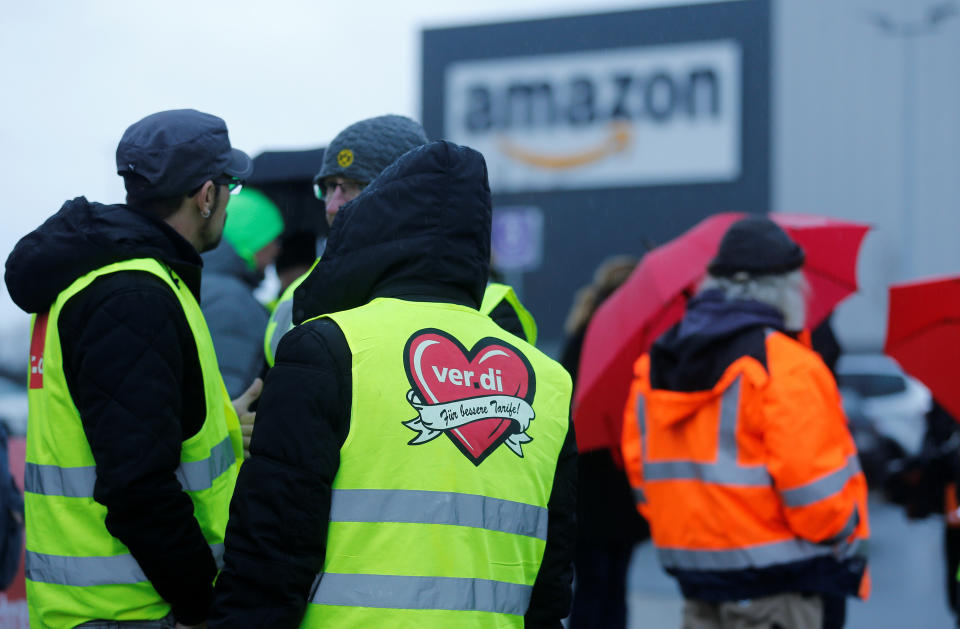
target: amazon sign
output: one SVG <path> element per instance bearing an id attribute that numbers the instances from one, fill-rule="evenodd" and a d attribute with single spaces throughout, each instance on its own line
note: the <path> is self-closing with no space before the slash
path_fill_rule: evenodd
<path id="1" fill-rule="evenodd" d="M 654 184 L 729 181 L 740 175 L 741 51 L 736 41 L 721 40 L 664 46 L 638 46 L 624 49 L 459 62 L 447 67 L 446 86 L 445 136 L 455 142 L 473 147 L 486 155 L 492 191 L 501 192 L 641 186 Z"/>

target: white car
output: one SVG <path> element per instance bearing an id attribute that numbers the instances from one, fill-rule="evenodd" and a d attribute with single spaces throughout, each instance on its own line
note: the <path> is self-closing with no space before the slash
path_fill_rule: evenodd
<path id="1" fill-rule="evenodd" d="M 865 472 L 870 481 L 882 481 L 888 466 L 892 460 L 920 454 L 927 426 L 926 415 L 932 404 L 932 397 L 927 387 L 904 372 L 894 359 L 882 354 L 842 354 L 836 364 L 836 375 L 844 406 Z"/>

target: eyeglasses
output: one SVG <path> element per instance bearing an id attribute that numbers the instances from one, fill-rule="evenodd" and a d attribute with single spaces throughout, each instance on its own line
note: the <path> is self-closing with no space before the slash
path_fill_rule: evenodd
<path id="1" fill-rule="evenodd" d="M 355 198 L 366 186 L 366 184 L 351 180 L 340 179 L 338 182 L 336 179 L 328 179 L 324 181 L 314 183 L 314 192 L 317 199 L 323 200 L 335 193 L 337 186 L 341 189 L 343 196 L 349 199 Z"/>
<path id="2" fill-rule="evenodd" d="M 235 195 L 239 194 L 245 182 L 240 178 L 227 175 L 216 178 L 214 178 L 210 181 L 217 185 L 227 185 L 230 194 Z"/>

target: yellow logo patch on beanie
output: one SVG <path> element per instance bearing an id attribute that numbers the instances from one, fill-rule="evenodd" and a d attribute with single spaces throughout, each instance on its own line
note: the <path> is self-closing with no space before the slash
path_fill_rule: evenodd
<path id="1" fill-rule="evenodd" d="M 343 149 L 338 153 L 337 158 L 338 165 L 342 168 L 347 168 L 352 164 L 354 160 L 354 156 L 353 152 L 349 149 Z"/>

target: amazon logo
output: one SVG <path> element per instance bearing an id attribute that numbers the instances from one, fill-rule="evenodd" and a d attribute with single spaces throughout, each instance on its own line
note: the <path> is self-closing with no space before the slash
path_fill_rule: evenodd
<path id="1" fill-rule="evenodd" d="M 504 191 L 638 185 L 692 181 L 729 181 L 740 173 L 741 53 L 739 43 L 730 39 L 710 41 L 505 58 L 462 60 L 447 66 L 445 82 L 445 136 L 479 150 L 486 158 L 493 190 Z"/>
<path id="2" fill-rule="evenodd" d="M 463 124 L 465 129 L 474 134 L 499 133 L 501 150 L 515 160 L 543 168 L 562 169 L 579 167 L 625 151 L 634 140 L 634 121 L 645 120 L 657 125 L 667 124 L 678 116 L 693 120 L 702 117 L 719 118 L 722 114 L 720 75 L 714 68 L 697 66 L 681 76 L 662 69 L 645 74 L 635 74 L 622 70 L 598 77 L 574 76 L 565 81 L 555 82 L 546 79 L 509 82 L 502 86 L 475 84 L 468 87 Z M 504 133 L 514 130 L 604 125 L 608 130 L 606 137 L 591 146 L 558 154 L 549 154 L 526 148 Z"/>

